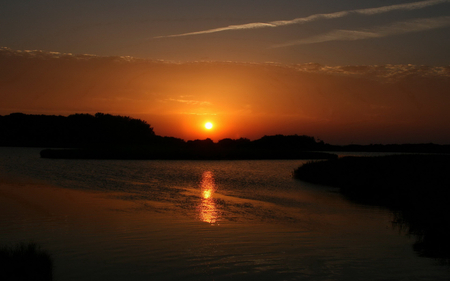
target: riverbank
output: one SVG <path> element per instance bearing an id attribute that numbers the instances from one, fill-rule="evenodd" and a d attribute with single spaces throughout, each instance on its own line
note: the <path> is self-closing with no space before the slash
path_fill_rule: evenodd
<path id="1" fill-rule="evenodd" d="M 450 219 L 448 215 L 450 211 L 450 207 L 448 203 L 450 199 L 450 155 L 391 155 L 379 157 L 345 157 L 326 161 L 310 162 L 300 167 L 294 171 L 294 178 L 313 183 L 337 187 L 341 193 L 351 200 L 358 203 L 385 206 L 394 212 L 395 216 L 394 223 L 417 237 L 417 241 L 413 246 L 420 255 L 438 258 L 448 264 L 450 260 L 450 244 L 446 230 L 450 224 Z"/>

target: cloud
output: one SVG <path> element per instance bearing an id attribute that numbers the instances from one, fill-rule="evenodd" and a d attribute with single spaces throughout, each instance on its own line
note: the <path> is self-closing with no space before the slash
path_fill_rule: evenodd
<path id="1" fill-rule="evenodd" d="M 164 36 L 158 36 L 153 38 L 159 38 L 180 37 L 185 36 L 196 35 L 212 33 L 230 30 L 234 30 L 253 29 L 269 27 L 276 27 L 277 25 L 269 23 L 247 23 L 249 24 L 237 25 L 232 25 L 225 27 L 212 29 L 203 31 L 193 32 L 181 34 Z"/>
<path id="2" fill-rule="evenodd" d="M 407 33 L 424 31 L 434 29 L 450 26 L 450 16 L 445 16 L 444 17 L 417 19 L 408 21 L 398 22 L 386 25 L 363 30 L 337 30 L 324 34 L 293 41 L 281 44 L 274 45 L 270 48 L 290 47 L 288 46 L 311 44 L 332 41 L 350 41 L 377 38 Z"/>
<path id="3" fill-rule="evenodd" d="M 270 71 L 292 69 L 299 72 L 344 75 L 370 75 L 376 77 L 388 77 L 397 76 L 397 74 L 408 75 L 413 74 L 426 77 L 433 76 L 450 77 L 450 66 L 425 66 L 409 64 L 366 65 L 352 65 L 334 66 L 324 65 L 317 63 L 307 63 L 290 65 L 286 65 L 275 63 L 252 63 L 207 61 L 189 62 L 183 63 L 158 60 L 144 59 L 132 57 L 81 55 L 67 53 L 49 52 L 38 50 L 15 50 L 5 47 L 0 47 L 0 59 L 3 63 L 0 68 L 5 70 L 6 76 L 14 76 L 14 72 L 23 73 L 26 68 L 30 71 L 42 72 L 33 68 L 48 65 L 53 61 L 58 61 L 58 66 L 67 65 L 67 68 L 74 68 L 83 64 L 76 64 L 81 60 L 87 63 L 81 74 L 89 70 L 93 71 L 95 65 L 104 68 L 106 72 L 114 67 L 123 67 L 129 71 L 133 69 L 140 70 L 134 79 L 129 79 L 128 84 L 135 81 L 150 69 L 157 69 L 164 70 L 168 76 L 173 76 L 178 75 L 179 69 L 189 69 L 188 73 L 191 71 L 201 69 L 233 69 L 229 72 L 235 72 L 241 69 L 272 69 Z M 195 104 L 204 103 L 204 101 L 195 100 L 195 95 L 190 95 L 186 94 L 170 99 L 173 101 Z M 56 69 L 55 73 L 63 73 L 60 69 Z M 5 76 L 0 81 L 8 81 Z M 22 71 L 16 71 L 19 67 Z M 86 74 L 85 78 L 91 77 Z M 129 69 L 125 68 L 128 64 Z"/>
<path id="4" fill-rule="evenodd" d="M 274 21 L 266 23 L 257 22 L 238 25 L 231 25 L 224 27 L 200 31 L 171 35 L 154 37 L 154 39 L 159 38 L 164 38 L 188 36 L 196 35 L 207 34 L 225 31 L 236 30 L 257 29 L 261 28 L 276 27 L 299 24 L 325 19 L 332 19 L 341 18 L 352 14 L 369 15 L 373 15 L 402 10 L 411 10 L 422 9 L 427 7 L 450 2 L 450 0 L 427 0 L 418 2 L 385 6 L 373 8 L 360 9 L 336 12 L 325 14 L 316 14 L 305 17 L 297 18 L 290 20 L 286 20 Z"/>
<path id="5" fill-rule="evenodd" d="M 418 77 L 425 79 L 431 79 L 435 78 L 440 79 L 450 78 L 450 66 L 442 67 L 406 64 L 394 65 L 390 64 L 384 65 L 357 65 L 335 66 L 330 66 L 313 63 L 308 63 L 304 64 L 298 64 L 291 67 L 300 72 L 333 75 L 337 75 L 355 77 L 366 77 L 372 79 L 391 83 L 406 79 L 414 79 Z"/>
<path id="6" fill-rule="evenodd" d="M 129 56 L 100 56 L 92 54 L 77 54 L 56 52 L 52 51 L 34 50 L 14 50 L 7 47 L 0 47 L 0 57 L 13 57 L 16 59 L 29 59 L 52 60 L 63 59 L 70 60 L 85 61 L 89 61 L 100 60 L 105 61 L 107 60 L 113 62 L 113 61 L 120 62 L 135 62 L 144 61 L 141 59 Z M 155 62 L 164 62 L 159 60 L 155 60 Z"/>
<path id="7" fill-rule="evenodd" d="M 211 102 L 205 101 L 190 100 L 184 99 L 178 99 L 170 98 L 163 101 L 166 101 L 182 103 L 190 105 L 210 106 L 211 104 Z"/>

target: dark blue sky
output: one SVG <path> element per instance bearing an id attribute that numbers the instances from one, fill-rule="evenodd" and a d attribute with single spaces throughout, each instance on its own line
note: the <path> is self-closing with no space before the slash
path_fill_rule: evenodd
<path id="1" fill-rule="evenodd" d="M 369 0 L 362 1 L 338 0 L 301 1 L 297 0 L 222 1 L 198 0 L 182 1 L 106 0 L 74 1 L 62 0 L 32 1 L 17 0 L 0 2 L 0 46 L 18 50 L 43 50 L 78 54 L 113 55 L 179 61 L 213 60 L 218 61 L 300 63 L 313 62 L 330 65 L 393 64 L 423 64 L 441 66 L 449 64 L 450 35 L 450 1 L 429 0 L 425 1 L 403 1 Z M 300 22 L 261 28 L 239 28 L 244 24 L 270 23 L 276 21 L 291 21 L 295 19 L 304 19 Z M 238 25 L 235 29 L 204 33 L 200 32 Z M 175 37 L 164 36 L 188 34 L 197 32 L 201 33 Z"/>

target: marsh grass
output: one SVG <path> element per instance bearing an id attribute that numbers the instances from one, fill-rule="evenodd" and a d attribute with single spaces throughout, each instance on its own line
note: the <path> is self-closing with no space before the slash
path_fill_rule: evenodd
<path id="1" fill-rule="evenodd" d="M 4 246 L 0 248 L 0 280 L 5 281 L 15 281 L 34 280 L 39 281 L 48 280 L 52 280 L 52 272 L 53 264 L 50 255 L 45 251 L 40 249 L 40 247 L 35 243 L 21 243 L 12 247 Z"/>
<path id="2" fill-rule="evenodd" d="M 346 157 L 324 161 L 310 162 L 296 169 L 293 174 L 295 178 L 314 183 L 337 187 L 341 193 L 354 202 L 388 207 L 394 214 L 393 226 L 405 230 L 409 234 L 414 235 L 417 239 L 413 247 L 420 256 L 437 258 L 444 263 L 450 265 L 450 241 L 447 230 L 450 226 L 450 155 L 391 155 L 378 157 Z"/>

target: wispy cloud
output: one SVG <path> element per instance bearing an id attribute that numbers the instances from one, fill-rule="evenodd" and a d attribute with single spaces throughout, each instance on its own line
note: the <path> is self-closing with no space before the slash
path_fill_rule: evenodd
<path id="1" fill-rule="evenodd" d="M 236 25 L 231 25 L 224 27 L 180 34 L 153 37 L 156 38 L 162 38 L 177 37 L 207 34 L 225 31 L 236 30 L 257 29 L 262 28 L 277 27 L 305 23 L 325 19 L 332 19 L 341 18 L 353 14 L 368 15 L 372 15 L 401 10 L 416 10 L 443 3 L 450 2 L 450 0 L 428 0 L 424 1 L 402 4 L 392 5 L 373 8 L 359 9 L 323 14 L 316 14 L 304 17 L 287 20 L 273 21 L 265 23 L 259 22 Z"/>
<path id="2" fill-rule="evenodd" d="M 300 64 L 288 66 L 300 72 L 333 75 L 341 75 L 357 77 L 360 76 L 385 82 L 393 82 L 410 77 L 435 78 L 448 80 L 450 77 L 450 67 L 432 66 L 405 64 L 391 65 L 393 64 L 381 65 L 353 65 L 335 66 L 323 65 L 315 63 L 308 63 L 304 64 Z"/>
<path id="3" fill-rule="evenodd" d="M 361 30 L 337 30 L 324 34 L 306 38 L 272 46 L 272 48 L 289 47 L 289 46 L 311 44 L 332 41 L 349 41 L 373 38 L 379 38 L 388 36 L 429 30 L 443 27 L 450 26 L 450 16 L 446 16 L 442 17 L 418 19 L 408 21 L 398 22 L 392 24 Z"/>
<path id="4" fill-rule="evenodd" d="M 205 101 L 190 100 L 182 99 L 178 99 L 171 98 L 164 100 L 166 101 L 182 103 L 190 105 L 205 105 L 209 106 L 212 105 L 211 102 Z"/>

